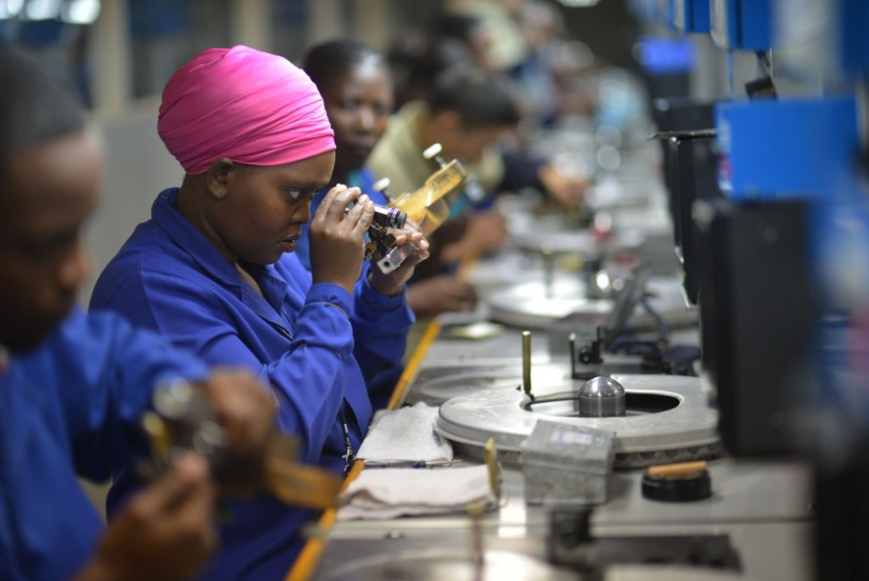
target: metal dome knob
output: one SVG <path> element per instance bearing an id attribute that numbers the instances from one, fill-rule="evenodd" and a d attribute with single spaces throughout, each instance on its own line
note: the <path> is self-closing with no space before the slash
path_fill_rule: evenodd
<path id="1" fill-rule="evenodd" d="M 375 182 L 372 186 L 371 189 L 376 192 L 381 192 L 390 187 L 391 181 L 388 177 L 383 177 Z"/>
<path id="2" fill-rule="evenodd" d="M 598 376 L 587 381 L 579 391 L 578 402 L 580 416 L 593 417 L 625 416 L 625 389 L 620 383 L 610 377 Z"/>
<path id="3" fill-rule="evenodd" d="M 422 154 L 425 159 L 430 160 L 441 154 L 443 148 L 440 143 L 434 143 L 424 150 Z"/>

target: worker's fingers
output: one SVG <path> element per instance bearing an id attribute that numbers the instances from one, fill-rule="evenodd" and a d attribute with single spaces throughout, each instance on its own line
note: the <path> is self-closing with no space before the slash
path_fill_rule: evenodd
<path id="1" fill-rule="evenodd" d="M 371 225 L 374 218 L 375 209 L 374 204 L 367 195 L 362 195 L 352 209 L 348 213 L 347 219 L 351 221 L 354 229 L 361 235 L 365 233 Z"/>
<path id="2" fill-rule="evenodd" d="M 205 458 L 197 454 L 190 453 L 183 456 L 163 475 L 139 494 L 130 502 L 129 511 L 146 518 L 171 508 L 179 504 L 190 494 L 198 490 L 206 490 L 210 484 L 209 469 Z"/>

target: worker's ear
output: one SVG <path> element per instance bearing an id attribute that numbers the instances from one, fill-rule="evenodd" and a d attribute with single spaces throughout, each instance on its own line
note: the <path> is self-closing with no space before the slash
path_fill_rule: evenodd
<path id="1" fill-rule="evenodd" d="M 223 199 L 227 194 L 230 175 L 235 167 L 234 162 L 227 158 L 220 158 L 212 163 L 206 175 L 206 186 L 208 191 L 211 196 L 217 199 Z"/>

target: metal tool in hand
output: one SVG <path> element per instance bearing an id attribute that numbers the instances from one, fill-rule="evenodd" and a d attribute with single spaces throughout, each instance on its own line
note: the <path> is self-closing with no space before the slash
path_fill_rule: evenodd
<path id="1" fill-rule="evenodd" d="M 447 162 L 440 157 L 442 149 L 440 144 L 435 144 L 423 151 L 423 157 L 429 160 L 433 159 L 440 165 L 439 169 L 426 179 L 422 187 L 411 193 L 404 193 L 394 198 L 388 193 L 389 182 L 388 178 L 381 179 L 373 187 L 374 191 L 383 192 L 390 200 L 390 207 L 404 212 L 426 237 L 430 234 L 449 216 L 449 206 L 444 199 L 446 195 L 462 186 L 468 178 L 468 172 L 458 160 Z M 394 239 L 383 238 L 383 244 L 379 249 L 383 257 L 377 261 L 377 265 L 385 275 L 397 269 L 417 249 L 415 245 L 410 243 L 400 246 L 394 246 Z M 369 229 L 369 237 L 373 238 Z"/>
<path id="2" fill-rule="evenodd" d="M 377 265 L 384 274 L 388 274 L 398 268 L 408 256 L 417 249 L 413 244 L 406 244 L 402 246 L 395 246 L 396 237 L 394 232 L 405 229 L 407 218 L 407 214 L 399 209 L 375 204 L 375 213 L 367 232 L 369 238 L 366 244 L 364 259 L 369 260 L 378 256 Z M 389 184 L 388 177 L 376 182 L 373 189 L 378 192 L 385 191 Z"/>
<path id="3" fill-rule="evenodd" d="M 217 420 L 215 411 L 203 391 L 181 379 L 157 386 L 152 397 L 153 410 L 143 415 L 142 424 L 151 444 L 151 456 L 139 464 L 140 473 L 151 480 L 166 471 L 182 453 L 193 450 L 208 459 L 213 477 L 223 487 L 229 490 L 256 490 L 264 487 L 285 504 L 320 509 L 332 506 L 341 486 L 339 478 L 321 469 L 302 465 L 295 460 L 298 456 L 298 444 L 294 438 L 275 432 L 269 437 L 263 458 L 245 459 L 233 453 L 227 442 L 225 432 Z"/>

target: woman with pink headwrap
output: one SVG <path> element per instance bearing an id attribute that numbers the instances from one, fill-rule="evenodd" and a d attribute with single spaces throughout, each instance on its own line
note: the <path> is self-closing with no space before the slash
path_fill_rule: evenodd
<path id="1" fill-rule="evenodd" d="M 333 134 L 319 92 L 303 72 L 283 58 L 241 46 L 203 51 L 175 73 L 164 90 L 157 128 L 161 139 L 187 172 L 181 186 L 161 192 L 154 203 L 151 220 L 140 225 L 99 278 L 90 307 L 119 310 L 135 324 L 154 328 L 172 341 L 197 353 L 208 363 L 252 368 L 272 386 L 281 430 L 299 437 L 302 460 L 346 472 L 366 431 L 372 414 L 371 395 L 380 397 L 392 389 L 400 373 L 407 332 L 414 320 L 404 297 L 404 286 L 416 263 L 427 256 L 427 243 L 417 234 L 399 237 L 398 244 L 413 242 L 419 249 L 397 270 L 387 276 L 363 263 L 364 236 L 373 217 L 373 203 L 356 188 L 333 187 L 311 219 L 309 202 L 330 180 L 335 159 Z M 229 518 L 221 528 L 223 547 L 206 579 L 276 579 L 284 577 L 302 544 L 298 527 L 313 515 L 263 496 L 252 502 L 227 502 Z M 310 274 L 293 254 L 303 224 L 310 220 Z M 137 484 L 132 474 L 121 474 L 109 495 L 110 510 Z"/>

